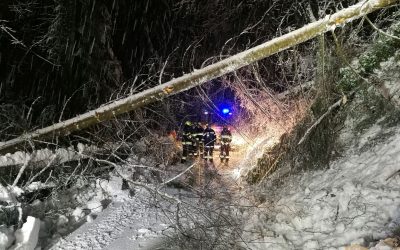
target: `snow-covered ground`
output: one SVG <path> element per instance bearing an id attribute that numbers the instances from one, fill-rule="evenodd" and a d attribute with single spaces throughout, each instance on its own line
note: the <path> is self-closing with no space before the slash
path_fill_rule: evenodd
<path id="1" fill-rule="evenodd" d="M 343 249 L 352 245 L 368 246 L 372 249 L 393 249 L 381 240 L 391 236 L 393 231 L 400 227 L 400 188 L 398 184 L 400 180 L 400 128 L 393 128 L 391 137 L 384 143 L 370 145 L 369 139 L 377 135 L 383 129 L 375 124 L 359 138 L 360 143 L 348 150 L 347 155 L 334 162 L 327 169 L 301 173 L 287 178 L 284 185 L 277 187 L 270 186 L 265 198 L 266 202 L 257 206 L 249 200 L 243 190 L 232 188 L 230 195 L 224 194 L 237 202 L 229 204 L 229 209 L 243 224 L 235 229 L 241 232 L 231 241 L 240 244 L 243 249 Z M 53 249 L 153 249 L 159 247 L 168 232 L 174 233 L 175 219 L 170 217 L 176 207 L 162 202 L 157 206 L 142 203 L 147 199 L 139 195 L 133 199 L 112 204 L 92 222 L 86 224 L 57 244 Z M 220 170 L 226 180 L 236 176 L 237 171 L 233 168 Z M 186 200 L 196 205 L 200 198 L 190 198 L 190 192 L 185 192 Z M 212 189 L 227 188 L 227 186 L 215 184 Z M 170 189 L 169 193 L 178 197 L 176 189 Z M 162 212 L 167 206 L 169 213 Z M 231 181 L 232 186 L 237 185 Z"/>
<path id="2" fill-rule="evenodd" d="M 234 152 L 231 167 L 217 166 L 222 176 L 206 176 L 190 189 L 181 189 L 169 187 L 152 188 L 176 198 L 172 200 L 150 192 L 142 187 L 134 187 L 134 194 L 128 190 L 122 190 L 122 178 L 115 173 L 111 174 L 109 180 L 96 180 L 91 186 L 91 191 L 77 187 L 75 191 L 71 191 L 72 198 L 84 205 L 63 211 L 56 217 L 56 228 L 53 235 L 49 235 L 44 232 L 52 224 L 45 221 L 39 223 L 31 217 L 22 230 L 16 231 L 6 227 L 0 227 L 0 249 L 5 249 L 13 243 L 14 248 L 21 244 L 33 249 L 33 243 L 46 237 L 54 237 L 46 242 L 52 244 L 51 249 L 69 250 L 78 249 L 175 249 L 179 246 L 183 249 L 341 249 L 353 245 L 369 246 L 373 249 L 393 249 L 385 242 L 381 241 L 400 228 L 400 137 L 400 128 L 384 129 L 378 123 L 366 130 L 342 157 L 321 170 L 303 172 L 287 177 L 282 185 L 277 187 L 268 182 L 255 188 L 263 188 L 264 195 L 262 204 L 253 200 L 246 189 L 236 183 L 238 169 L 255 159 L 253 151 L 239 161 L 239 154 Z M 14 197 L 19 195 L 12 189 L 3 187 L 2 201 L 14 202 Z M 372 140 L 380 135 L 382 131 L 391 136 L 384 140 Z M 131 173 L 135 170 L 121 167 L 120 174 Z M 258 149 L 269 143 L 268 139 L 256 145 Z M 44 205 L 37 202 L 36 206 L 40 209 Z M 197 175 L 196 169 L 189 170 Z M 188 166 L 181 165 L 181 171 Z M 109 201 L 108 207 L 103 201 Z"/>
<path id="3" fill-rule="evenodd" d="M 102 212 L 95 218 L 86 223 L 71 234 L 61 240 L 54 246 L 50 249 L 64 249 L 68 250 L 77 249 L 138 249 L 152 242 L 150 239 L 161 235 L 168 227 L 166 220 L 157 208 L 153 204 L 150 197 L 142 193 L 129 198 L 111 203 L 109 207 Z M 148 204 L 144 203 L 148 199 Z M 143 242 L 142 239 L 148 239 Z"/>
<path id="4" fill-rule="evenodd" d="M 72 233 L 56 243 L 51 249 L 58 250 L 87 249 L 160 249 L 175 249 L 180 245 L 179 240 L 185 234 L 208 238 L 210 242 L 198 244 L 205 246 L 212 245 L 212 241 L 216 241 L 215 245 L 221 245 L 220 240 L 231 239 L 224 242 L 234 242 L 235 232 L 236 227 L 231 226 L 235 220 L 232 216 L 232 205 L 226 183 L 220 179 L 225 177 L 215 176 L 215 181 L 202 181 L 206 182 L 199 185 L 208 187 L 190 191 L 173 188 L 164 188 L 160 190 L 176 198 L 180 201 L 178 202 L 160 197 L 156 198 L 150 193 L 140 188 L 132 198 L 119 193 L 117 200 L 113 202 L 93 220 L 89 221 Z M 210 237 L 198 235 L 196 231 L 205 229 L 210 231 Z M 182 249 L 198 249 L 186 246 Z M 229 184 L 229 187 L 234 187 L 234 184 Z M 196 246 L 197 243 L 188 243 Z M 224 229 L 222 233 L 217 230 Z"/>
<path id="5" fill-rule="evenodd" d="M 357 244 L 378 249 L 393 249 L 383 242 L 375 246 L 380 239 L 392 236 L 394 231 L 400 229 L 400 132 L 398 128 L 392 131 L 394 135 L 383 143 L 374 145 L 370 139 L 381 130 L 381 126 L 375 125 L 361 136 L 359 147 L 348 150 L 347 155 L 334 162 L 327 168 L 323 170 L 305 172 L 285 179 L 285 184 L 278 187 L 266 186 L 266 202 L 259 207 L 259 212 L 250 216 L 251 218 L 245 229 L 244 239 L 248 248 L 253 249 L 338 249 Z M 360 151 L 361 147 L 368 148 Z"/>

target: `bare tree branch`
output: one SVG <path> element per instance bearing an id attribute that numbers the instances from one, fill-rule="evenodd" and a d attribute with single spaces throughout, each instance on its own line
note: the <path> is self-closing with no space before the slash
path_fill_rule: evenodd
<path id="1" fill-rule="evenodd" d="M 375 30 L 379 32 L 379 33 L 394 39 L 399 40 L 400 40 L 400 37 L 390 34 L 386 32 L 381 29 L 380 29 L 374 25 L 370 19 L 366 16 L 364 17 L 367 21 Z"/>
<path id="2" fill-rule="evenodd" d="M 195 163 L 191 165 L 183 171 L 177 175 L 166 181 L 159 185 L 161 186 L 157 189 L 159 189 L 165 185 L 175 180 L 191 169 L 195 166 L 196 166 L 197 161 L 196 163 L 195 161 Z"/>
<path id="3" fill-rule="evenodd" d="M 307 138 L 308 136 L 317 125 L 321 123 L 322 120 L 334 110 L 341 105 L 341 104 L 346 102 L 346 98 L 348 97 L 344 96 L 343 97 L 330 106 L 326 112 L 316 120 L 313 124 L 306 132 L 298 143 L 297 145 L 299 145 L 303 143 Z M 350 95 L 352 95 L 351 93 Z"/>

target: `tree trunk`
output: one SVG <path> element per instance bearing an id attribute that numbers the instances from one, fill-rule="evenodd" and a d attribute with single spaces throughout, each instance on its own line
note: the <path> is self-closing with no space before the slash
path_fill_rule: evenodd
<path id="1" fill-rule="evenodd" d="M 109 120 L 120 114 L 125 113 L 172 95 L 182 92 L 199 85 L 207 81 L 223 75 L 279 52 L 308 40 L 326 32 L 334 29 L 339 26 L 372 12 L 400 2 L 400 0 L 371 0 L 364 1 L 326 17 L 280 37 L 276 38 L 250 49 L 208 66 L 155 87 L 113 102 L 78 116 L 56 124 L 22 135 L 14 139 L 0 143 L 0 153 L 11 152 L 22 146 L 28 141 L 34 141 L 40 139 L 69 134 L 75 131 L 83 129 L 103 121 Z"/>

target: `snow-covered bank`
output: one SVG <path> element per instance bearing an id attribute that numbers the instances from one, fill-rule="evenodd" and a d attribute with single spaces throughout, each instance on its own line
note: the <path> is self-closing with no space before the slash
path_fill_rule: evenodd
<path id="1" fill-rule="evenodd" d="M 370 145 L 366 151 L 354 154 L 360 150 L 353 149 L 348 151 L 348 155 L 332 163 L 328 169 L 301 173 L 286 179 L 284 184 L 277 189 L 271 185 L 266 187 L 269 191 L 266 196 L 266 200 L 264 212 L 253 215 L 245 231 L 252 231 L 245 234 L 245 240 L 251 249 L 337 249 L 353 244 L 358 244 L 371 247 L 375 245 L 378 240 L 391 235 L 394 230 L 400 228 L 400 188 L 398 184 L 400 180 L 399 172 L 400 168 L 400 130 L 397 128 L 392 131 L 394 135 L 382 144 Z M 360 140 L 366 143 L 370 140 L 371 131 L 367 131 Z M 378 132 L 380 126 L 374 126 L 374 135 Z"/>

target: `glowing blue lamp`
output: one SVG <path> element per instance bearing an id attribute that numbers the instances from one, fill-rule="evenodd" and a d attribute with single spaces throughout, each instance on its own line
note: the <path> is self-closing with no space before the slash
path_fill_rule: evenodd
<path id="1" fill-rule="evenodd" d="M 229 114 L 230 112 L 231 111 L 227 108 L 223 108 L 225 109 L 222 109 L 222 113 L 225 114 Z"/>

